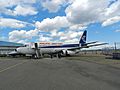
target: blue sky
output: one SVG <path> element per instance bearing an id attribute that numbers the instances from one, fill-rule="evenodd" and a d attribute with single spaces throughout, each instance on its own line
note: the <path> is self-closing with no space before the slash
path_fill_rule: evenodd
<path id="1" fill-rule="evenodd" d="M 87 41 L 94 41 L 107 42 L 111 44 L 115 42 L 120 42 L 120 0 L 68 0 L 18 0 L 13 0 L 11 3 L 11 0 L 1 0 L 0 6 L 0 40 L 23 43 L 32 42 L 46 41 L 53 42 L 75 43 L 77 43 L 83 31 L 87 29 L 88 33 Z"/>

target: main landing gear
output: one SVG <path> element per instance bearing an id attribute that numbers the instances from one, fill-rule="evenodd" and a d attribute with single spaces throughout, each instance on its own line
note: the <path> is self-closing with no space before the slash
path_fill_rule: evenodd
<path id="1" fill-rule="evenodd" d="M 60 59 L 61 57 L 61 53 L 57 53 L 59 54 L 54 55 L 56 54 L 52 54 L 50 55 L 51 59 L 55 56 Z"/>

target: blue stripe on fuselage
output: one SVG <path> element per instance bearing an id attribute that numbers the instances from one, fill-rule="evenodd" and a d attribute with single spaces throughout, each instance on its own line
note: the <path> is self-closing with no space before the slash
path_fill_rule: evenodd
<path id="1" fill-rule="evenodd" d="M 79 44 L 63 44 L 65 45 L 56 46 L 58 45 L 54 46 L 42 46 L 38 48 L 68 48 L 75 47 L 79 47 Z"/>

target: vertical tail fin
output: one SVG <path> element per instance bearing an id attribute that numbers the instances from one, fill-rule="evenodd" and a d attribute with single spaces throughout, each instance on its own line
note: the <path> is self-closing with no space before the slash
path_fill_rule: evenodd
<path id="1" fill-rule="evenodd" d="M 85 30 L 83 33 L 83 34 L 80 39 L 79 44 L 80 46 L 84 46 L 86 42 L 87 31 Z"/>

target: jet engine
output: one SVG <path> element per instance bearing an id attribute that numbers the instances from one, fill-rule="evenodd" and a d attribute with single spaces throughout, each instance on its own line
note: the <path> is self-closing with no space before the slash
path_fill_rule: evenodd
<path id="1" fill-rule="evenodd" d="M 74 51 L 66 50 L 62 50 L 62 55 L 67 56 L 74 55 L 76 53 Z"/>

